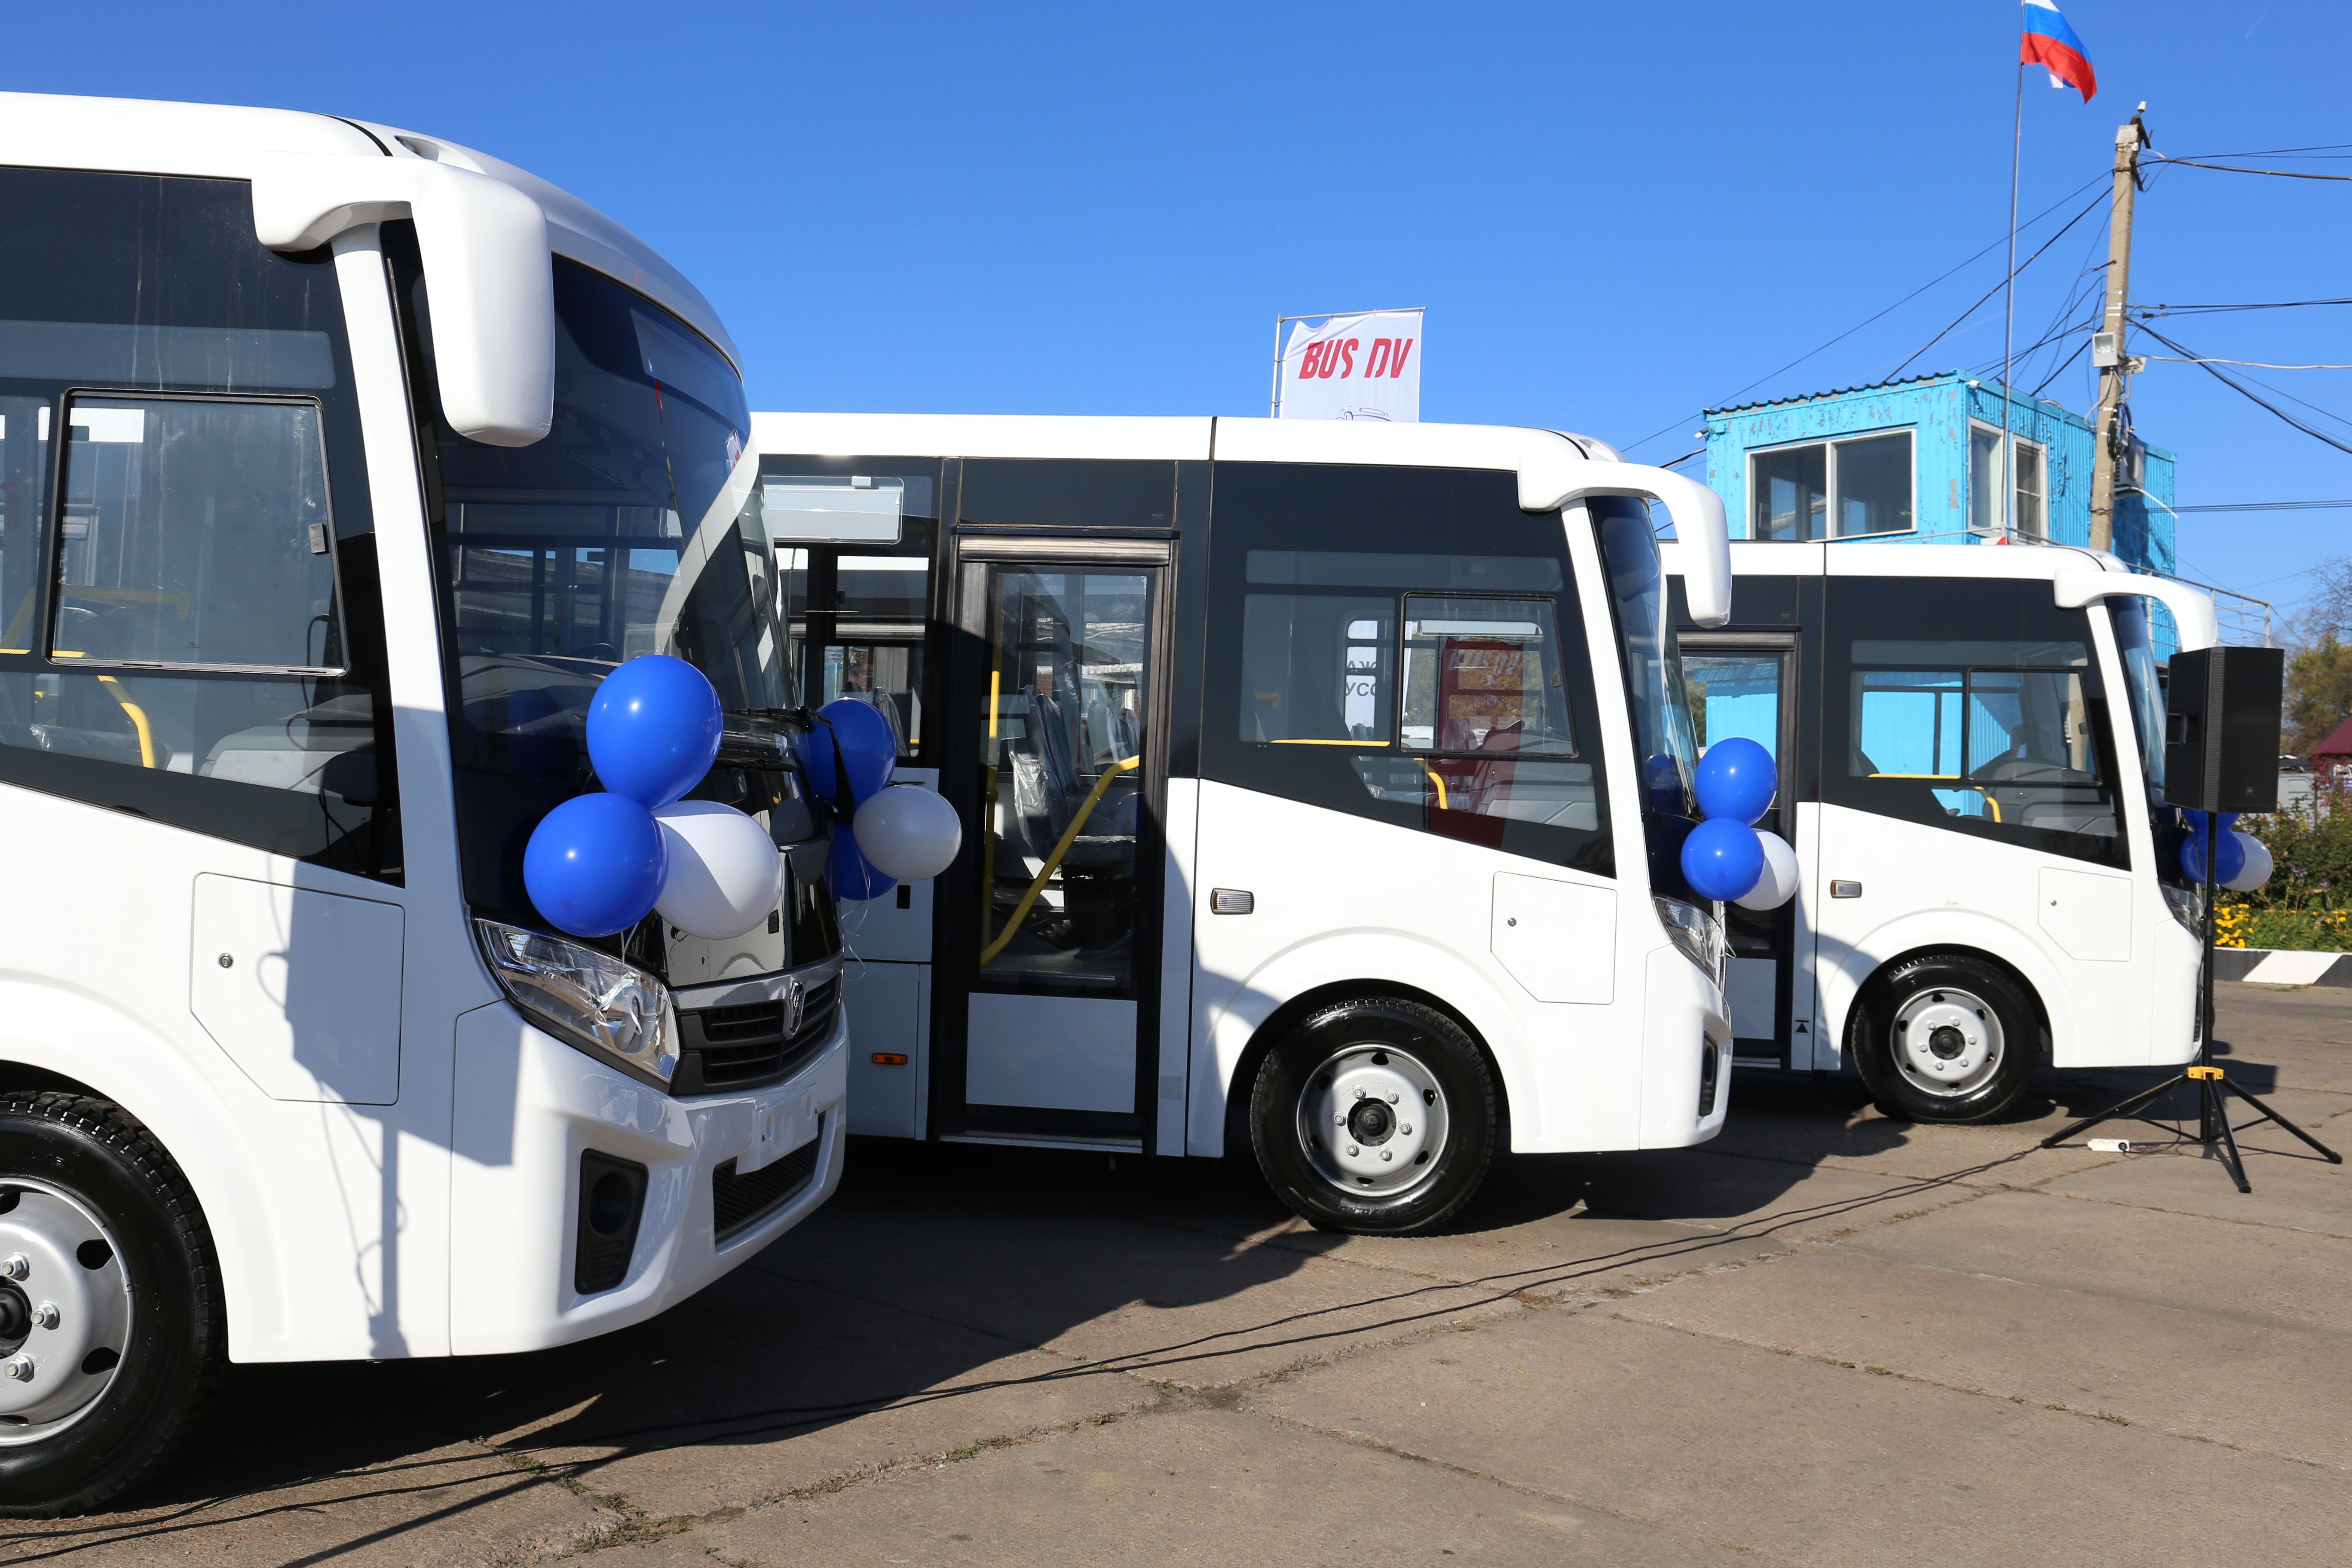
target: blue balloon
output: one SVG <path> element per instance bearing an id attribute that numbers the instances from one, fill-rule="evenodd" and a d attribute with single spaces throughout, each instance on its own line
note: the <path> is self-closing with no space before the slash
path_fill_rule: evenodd
<path id="1" fill-rule="evenodd" d="M 1707 819 L 1730 819 L 1750 826 L 1769 811 L 1777 789 L 1777 770 L 1770 752 L 1755 740 L 1733 736 L 1711 745 L 1696 767 L 1696 790 L 1701 812 Z"/>
<path id="2" fill-rule="evenodd" d="M 2216 885 L 2226 885 L 2242 874 L 2245 866 L 2245 851 L 2242 839 L 2234 832 L 2225 831 L 2221 837 L 2215 868 Z M 2182 868 L 2194 882 L 2201 886 L 2205 873 L 2204 840 L 2210 833 L 2193 833 L 2182 844 L 2180 855 Z"/>
<path id="3" fill-rule="evenodd" d="M 652 910 L 667 876 L 667 854 L 663 836 L 652 814 L 634 800 L 610 792 L 578 795 L 553 809 L 537 826 L 526 847 L 523 866 L 525 886 L 538 912 L 561 930 L 583 937 L 604 937 L 632 928 Z"/>
<path id="4" fill-rule="evenodd" d="M 897 760 L 897 741 L 888 721 L 874 705 L 844 697 L 824 705 L 816 716 L 820 721 L 803 740 L 799 748 L 810 782 L 818 795 L 831 803 L 841 799 L 835 764 L 835 747 L 847 770 L 851 809 L 871 799 L 890 784 Z"/>
<path id="5" fill-rule="evenodd" d="M 837 900 L 860 900 L 881 897 L 897 886 L 896 879 L 873 868 L 856 845 L 851 824 L 837 821 L 834 827 L 826 874 L 829 887 Z"/>
<path id="6" fill-rule="evenodd" d="M 1720 816 L 1698 824 L 1685 839 L 1680 862 L 1685 878 L 1696 891 L 1708 900 L 1727 900 L 1746 896 L 1755 888 L 1767 870 L 1764 853 L 1757 832 L 1746 823 Z"/>
<path id="7" fill-rule="evenodd" d="M 708 679 L 691 665 L 669 656 L 647 655 L 628 660 L 604 677 L 592 700 L 586 721 L 586 741 L 592 763 L 605 790 L 627 798 L 649 811 L 672 804 L 702 781 L 713 765 L 722 736 L 724 717 L 719 696 Z"/>

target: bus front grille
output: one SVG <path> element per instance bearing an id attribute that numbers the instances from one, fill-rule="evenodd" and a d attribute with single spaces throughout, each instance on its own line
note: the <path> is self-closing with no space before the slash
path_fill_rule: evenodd
<path id="1" fill-rule="evenodd" d="M 721 1245 L 755 1226 L 804 1190 L 813 1180 L 824 1139 L 824 1119 L 820 1117 L 816 1137 L 751 1173 L 738 1176 L 735 1159 L 723 1162 L 712 1171 L 712 1194 L 715 1244 Z"/>
<path id="2" fill-rule="evenodd" d="M 838 1009 L 840 981 L 837 973 L 809 987 L 803 998 L 798 1027 L 788 1035 L 784 1028 L 785 1004 L 780 1000 L 680 1012 L 680 1062 L 670 1084 L 672 1094 L 682 1096 L 755 1089 L 780 1081 L 804 1064 L 830 1036 Z"/>

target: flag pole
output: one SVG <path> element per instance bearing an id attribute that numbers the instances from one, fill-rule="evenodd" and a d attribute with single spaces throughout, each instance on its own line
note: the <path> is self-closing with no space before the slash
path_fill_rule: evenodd
<path id="1" fill-rule="evenodd" d="M 2004 353 L 2000 389 L 2002 397 L 2001 473 L 2003 498 L 2001 512 L 2003 538 L 2013 534 L 2015 499 L 2013 435 L 2011 429 L 2011 378 L 2013 341 L 2015 255 L 2020 163 L 2021 156 L 2021 108 L 2024 63 L 2021 57 L 2017 68 L 2015 105 L 2013 118 L 2012 172 L 2010 210 L 2004 336 Z"/>

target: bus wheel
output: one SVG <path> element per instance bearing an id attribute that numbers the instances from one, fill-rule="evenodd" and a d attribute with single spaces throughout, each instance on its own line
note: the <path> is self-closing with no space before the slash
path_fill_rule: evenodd
<path id="1" fill-rule="evenodd" d="M 43 1517 L 86 1511 L 124 1489 L 164 1458 L 184 1434 L 222 1355 L 226 1335 L 217 1265 L 206 1224 L 181 1169 L 142 1124 L 109 1102 L 64 1093 L 0 1092 L 0 1517 Z"/>
<path id="2" fill-rule="evenodd" d="M 1392 998 L 1360 998 L 1321 1008 L 1286 1033 L 1263 1061 L 1249 1100 L 1253 1144 L 1262 1171 L 1280 1199 L 1318 1228 L 1370 1234 L 1412 1234 L 1433 1228 L 1458 1211 L 1481 1184 L 1492 1162 L 1496 1120 L 1492 1082 L 1482 1053 L 1455 1023 L 1427 1006 Z"/>
<path id="3" fill-rule="evenodd" d="M 1872 980 L 1857 1001 L 1848 1037 L 1857 1068 L 1877 1107 L 1890 1117 L 1923 1122 L 1969 1123 L 1990 1121 L 2009 1110 L 2025 1090 L 2038 1062 L 2038 1037 L 2032 1005 L 2008 973 L 1979 959 L 1954 952 L 1915 957 Z"/>

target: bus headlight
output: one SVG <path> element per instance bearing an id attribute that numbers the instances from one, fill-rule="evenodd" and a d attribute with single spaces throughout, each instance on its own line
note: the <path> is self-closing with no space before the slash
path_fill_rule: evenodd
<path id="1" fill-rule="evenodd" d="M 2202 894 L 2200 889 L 2176 887 L 2167 884 L 2159 888 L 2175 920 L 2193 937 L 2202 940 Z"/>
<path id="2" fill-rule="evenodd" d="M 1654 900 L 1660 920 L 1677 948 L 1720 990 L 1726 984 L 1726 943 L 1722 924 L 1711 911 L 1681 900 L 1654 894 Z"/>
<path id="3" fill-rule="evenodd" d="M 514 1004 L 551 1033 L 588 1053 L 667 1088 L 677 1068 L 678 1033 L 671 994 L 659 980 L 608 954 L 562 939 L 478 918 L 476 924 L 491 971 Z"/>

